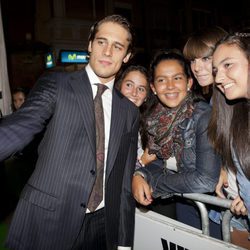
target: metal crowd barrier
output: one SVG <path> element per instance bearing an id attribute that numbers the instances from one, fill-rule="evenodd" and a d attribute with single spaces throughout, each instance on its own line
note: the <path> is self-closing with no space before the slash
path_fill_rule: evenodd
<path id="1" fill-rule="evenodd" d="M 208 212 L 205 204 L 209 204 L 224 208 L 226 208 L 226 211 L 222 213 L 222 230 L 223 240 L 226 242 L 231 242 L 230 229 L 230 222 L 233 215 L 230 210 L 232 200 L 224 199 L 217 197 L 205 194 L 195 193 L 188 193 L 184 194 L 176 193 L 173 195 L 180 197 L 191 200 L 196 204 L 199 209 L 201 215 L 202 227 L 202 233 L 209 236 L 210 235 L 209 230 L 209 221 Z"/>

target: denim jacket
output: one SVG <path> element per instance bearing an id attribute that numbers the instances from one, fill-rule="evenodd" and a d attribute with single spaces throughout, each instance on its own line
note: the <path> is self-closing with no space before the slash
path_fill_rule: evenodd
<path id="1" fill-rule="evenodd" d="M 250 220 L 250 182 L 242 170 L 241 164 L 237 155 L 234 149 L 231 144 L 231 149 L 233 161 L 235 166 L 237 170 L 237 174 L 236 176 L 239 187 L 239 192 L 241 197 L 244 202 L 244 204 L 246 207 L 248 211 L 248 217 Z"/>
<path id="2" fill-rule="evenodd" d="M 220 158 L 213 149 L 207 137 L 207 129 L 211 111 L 211 107 L 206 103 L 202 101 L 195 104 L 195 108 L 192 117 L 183 121 L 179 126 L 182 131 L 184 146 L 181 157 L 180 166 L 177 172 L 169 170 L 163 167 L 163 160 L 158 159 L 150 164 L 137 170 L 139 172 L 143 175 L 146 180 L 151 186 L 153 190 L 152 194 L 154 198 L 160 197 L 165 198 L 172 195 L 170 193 L 206 193 L 214 191 L 219 178 L 221 162 Z"/>
<path id="3" fill-rule="evenodd" d="M 245 230 L 249 231 L 249 227 L 250 213 L 250 182 L 245 175 L 242 170 L 241 164 L 236 153 L 234 149 L 231 144 L 231 149 L 232 157 L 234 164 L 237 170 L 236 179 L 237 177 L 237 182 L 239 187 L 239 191 L 240 195 L 243 200 L 244 204 L 246 207 L 248 211 L 248 221 L 246 216 L 234 216 L 231 220 L 230 225 L 239 230 Z M 220 224 L 221 218 L 221 213 L 217 212 L 218 211 L 211 210 L 209 213 L 209 218 L 215 222 L 215 223 Z"/>

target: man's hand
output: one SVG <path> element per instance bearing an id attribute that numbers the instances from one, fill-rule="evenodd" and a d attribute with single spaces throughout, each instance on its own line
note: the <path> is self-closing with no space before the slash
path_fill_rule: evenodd
<path id="1" fill-rule="evenodd" d="M 132 192 L 134 197 L 137 202 L 145 206 L 147 206 L 151 204 L 153 200 L 151 194 L 151 189 L 149 185 L 144 179 L 142 176 L 137 175 L 133 177 L 132 184 Z"/>

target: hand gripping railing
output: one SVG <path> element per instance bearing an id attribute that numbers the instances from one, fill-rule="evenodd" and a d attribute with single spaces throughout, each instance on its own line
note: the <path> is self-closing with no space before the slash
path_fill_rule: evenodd
<path id="1" fill-rule="evenodd" d="M 217 197 L 205 194 L 195 193 L 188 193 L 184 194 L 176 193 L 173 195 L 189 199 L 194 201 L 194 202 L 198 207 L 201 215 L 202 227 L 202 233 L 206 235 L 209 235 L 209 219 L 207 209 L 205 204 L 209 204 L 228 209 L 222 214 L 222 230 L 223 240 L 227 242 L 231 242 L 230 229 L 230 222 L 233 215 L 230 210 L 232 200 L 224 199 Z"/>

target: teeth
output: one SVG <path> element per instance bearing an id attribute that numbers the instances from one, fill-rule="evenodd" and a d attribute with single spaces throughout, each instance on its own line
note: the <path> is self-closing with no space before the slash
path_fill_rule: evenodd
<path id="1" fill-rule="evenodd" d="M 128 99 L 134 103 L 138 102 L 137 101 L 137 100 L 130 98 Z"/>
<path id="2" fill-rule="evenodd" d="M 234 84 L 233 83 L 229 83 L 223 86 L 225 90 L 226 89 L 232 87 Z"/>

